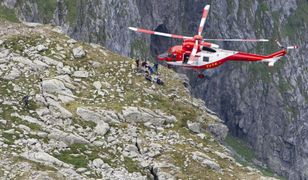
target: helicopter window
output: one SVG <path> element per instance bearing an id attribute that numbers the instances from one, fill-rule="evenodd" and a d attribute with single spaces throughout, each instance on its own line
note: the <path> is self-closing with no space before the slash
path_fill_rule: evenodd
<path id="1" fill-rule="evenodd" d="M 205 57 L 204 55 L 203 60 L 203 62 L 209 62 L 209 57 Z"/>
<path id="2" fill-rule="evenodd" d="M 205 46 L 203 46 L 202 50 L 214 53 L 216 52 L 216 50 Z"/>
<path id="3" fill-rule="evenodd" d="M 172 54 L 174 55 L 171 57 L 176 58 L 176 54 Z"/>
<path id="4" fill-rule="evenodd" d="M 172 53 L 168 53 L 168 57 L 172 57 Z"/>

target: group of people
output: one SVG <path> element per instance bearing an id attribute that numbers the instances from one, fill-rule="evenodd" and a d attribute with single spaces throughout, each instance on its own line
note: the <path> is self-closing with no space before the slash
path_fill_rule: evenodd
<path id="1" fill-rule="evenodd" d="M 151 82 L 154 82 L 158 84 L 159 85 L 164 85 L 164 82 L 159 78 L 158 73 L 158 63 L 156 63 L 152 66 L 149 65 L 147 61 L 140 62 L 140 59 L 137 59 L 136 62 L 136 64 L 138 72 L 140 72 L 140 71 L 144 73 L 145 79 Z"/>

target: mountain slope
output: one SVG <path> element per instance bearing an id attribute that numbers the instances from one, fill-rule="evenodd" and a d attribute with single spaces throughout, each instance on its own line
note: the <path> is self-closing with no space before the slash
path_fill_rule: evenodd
<path id="1" fill-rule="evenodd" d="M 203 101 L 192 98 L 183 84 L 185 80 L 173 72 L 164 68 L 159 69 L 165 83 L 163 87 L 145 80 L 142 74 L 136 72 L 133 60 L 113 53 L 98 45 L 78 42 L 61 33 L 59 27 L 45 26 L 37 24 L 15 24 L 1 20 L 0 33 L 1 40 L 0 47 L 1 101 L 0 114 L 0 147 L 1 155 L 0 176 L 4 178 L 39 179 L 48 177 L 54 179 L 85 179 L 89 178 L 124 179 L 143 179 L 150 178 L 157 179 L 178 178 L 211 179 L 215 178 L 232 179 L 261 178 L 261 173 L 257 170 L 238 164 L 230 155 L 230 151 L 218 142 L 226 137 L 227 129 L 213 113 L 205 108 Z M 29 96 L 29 106 L 25 105 L 22 100 L 25 96 Z"/>

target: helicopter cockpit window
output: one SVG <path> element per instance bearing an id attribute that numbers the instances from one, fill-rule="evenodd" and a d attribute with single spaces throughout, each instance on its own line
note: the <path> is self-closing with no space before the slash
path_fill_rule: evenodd
<path id="1" fill-rule="evenodd" d="M 172 53 L 168 53 L 168 57 L 172 57 Z"/>
<path id="2" fill-rule="evenodd" d="M 209 62 L 209 57 L 205 57 L 204 55 L 203 60 L 203 62 Z"/>
<path id="3" fill-rule="evenodd" d="M 213 53 L 217 52 L 215 51 L 217 50 L 204 46 L 203 46 L 202 50 L 205 51 Z"/>
<path id="4" fill-rule="evenodd" d="M 176 54 L 172 54 L 174 55 L 171 57 L 176 58 Z"/>

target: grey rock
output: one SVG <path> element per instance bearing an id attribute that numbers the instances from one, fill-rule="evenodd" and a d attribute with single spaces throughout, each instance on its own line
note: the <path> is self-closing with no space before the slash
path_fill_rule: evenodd
<path id="1" fill-rule="evenodd" d="M 67 103 L 73 102 L 76 100 L 72 97 L 59 94 L 58 97 L 61 102 L 66 104 Z"/>
<path id="2" fill-rule="evenodd" d="M 88 78 L 89 77 L 89 73 L 86 71 L 75 71 L 73 74 L 74 77 L 81 78 Z"/>
<path id="3" fill-rule="evenodd" d="M 41 56 L 40 58 L 40 62 L 41 61 L 49 65 L 57 66 L 60 62 L 49 57 L 45 56 Z"/>
<path id="4" fill-rule="evenodd" d="M 43 91 L 50 93 L 56 93 L 65 95 L 69 95 L 73 96 L 73 94 L 71 90 L 65 87 L 64 83 L 62 81 L 55 79 L 51 79 L 49 80 L 44 80 L 42 83 Z"/>
<path id="5" fill-rule="evenodd" d="M 3 131 L 4 133 L 9 134 L 15 134 L 15 129 L 11 129 Z"/>
<path id="6" fill-rule="evenodd" d="M 91 143 L 82 137 L 76 134 L 68 133 L 61 131 L 57 129 L 51 129 L 48 135 L 48 136 L 49 139 L 53 139 L 58 141 L 62 141 L 68 145 L 71 145 L 77 143 L 85 144 L 89 144 Z"/>
<path id="7" fill-rule="evenodd" d="M 6 125 L 7 123 L 7 121 L 2 119 L 0 119 L 0 124 L 2 125 Z"/>
<path id="8" fill-rule="evenodd" d="M 212 123 L 208 125 L 207 130 L 212 133 L 217 140 L 222 141 L 227 137 L 228 133 L 228 127 L 225 125 L 221 123 Z"/>
<path id="9" fill-rule="evenodd" d="M 13 80 L 19 78 L 21 75 L 20 69 L 19 71 L 17 68 L 13 67 L 9 73 L 3 77 L 4 79 L 9 80 Z"/>
<path id="10" fill-rule="evenodd" d="M 77 48 L 74 48 L 73 50 L 73 54 L 76 59 L 78 59 L 86 56 L 86 52 L 84 50 L 82 46 L 81 46 Z"/>
<path id="11" fill-rule="evenodd" d="M 53 166 L 53 164 L 55 164 L 61 167 L 66 167 L 66 168 L 70 167 L 69 165 L 63 162 L 48 154 L 44 152 L 34 152 L 29 151 L 22 153 L 20 156 L 29 160 L 41 163 L 47 164 Z"/>
<path id="12" fill-rule="evenodd" d="M 37 47 L 36 45 L 36 50 L 39 52 L 45 51 L 48 50 L 48 49 L 49 48 L 44 45 L 38 45 Z"/>
<path id="13" fill-rule="evenodd" d="M 90 110 L 86 109 L 87 108 L 78 107 L 76 111 L 77 115 L 78 115 L 83 119 L 87 121 L 91 121 L 97 123 L 103 122 L 104 120 L 104 118 L 100 114 Z"/>
<path id="14" fill-rule="evenodd" d="M 10 50 L 8 49 L 0 49 L 0 59 L 4 59 L 4 58 L 8 57 L 9 53 L 10 55 Z"/>
<path id="15" fill-rule="evenodd" d="M 155 126 L 162 126 L 166 123 L 172 123 L 176 121 L 176 117 L 172 116 L 165 115 L 159 112 L 160 113 L 157 113 L 148 109 L 144 108 L 131 107 L 127 107 L 122 111 L 123 117 L 127 122 L 142 123 L 149 123 Z"/>
<path id="16" fill-rule="evenodd" d="M 93 86 L 97 89 L 95 90 L 100 90 L 102 86 L 102 85 L 99 81 L 95 81 L 93 84 Z"/>
<path id="17" fill-rule="evenodd" d="M 73 44 L 77 43 L 77 41 L 73 39 L 70 39 L 66 42 L 69 44 Z"/>
<path id="18" fill-rule="evenodd" d="M 97 126 L 95 127 L 94 132 L 98 134 L 103 136 L 108 132 L 110 128 L 109 124 L 106 123 L 102 121 L 102 122 L 97 123 Z"/>
<path id="19" fill-rule="evenodd" d="M 200 123 L 187 121 L 187 123 L 188 129 L 195 133 L 199 134 L 199 132 L 200 134 L 202 130 L 201 129 L 201 124 Z"/>
<path id="20" fill-rule="evenodd" d="M 93 162 L 94 167 L 99 169 L 105 164 L 103 160 L 98 158 L 99 159 L 94 159 Z"/>
<path id="21" fill-rule="evenodd" d="M 203 166 L 208 167 L 218 172 L 221 172 L 221 168 L 220 168 L 219 164 L 218 164 L 212 160 L 211 159 L 211 158 L 203 153 L 199 152 L 193 152 L 192 155 L 192 159 L 198 162 Z"/>

